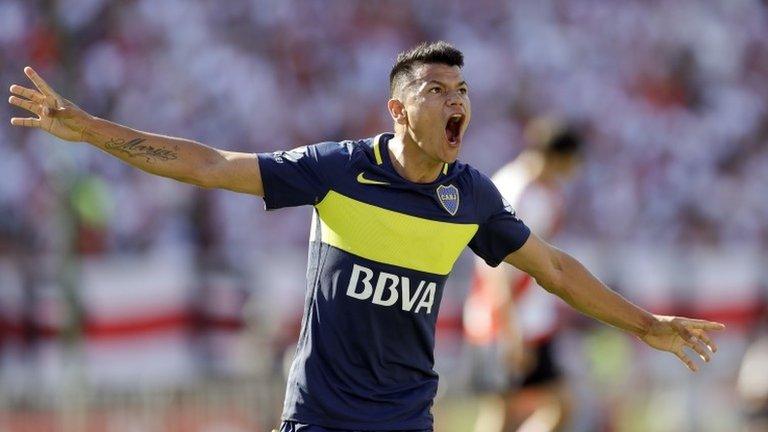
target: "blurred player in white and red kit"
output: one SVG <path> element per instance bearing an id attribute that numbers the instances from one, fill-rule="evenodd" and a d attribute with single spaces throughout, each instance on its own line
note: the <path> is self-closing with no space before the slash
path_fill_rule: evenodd
<path id="1" fill-rule="evenodd" d="M 465 336 L 473 348 L 473 387 L 482 394 L 480 412 L 475 427 L 476 432 L 514 431 L 534 432 L 562 430 L 568 418 L 569 406 L 569 392 L 553 354 L 553 338 L 560 324 L 559 300 L 541 287 L 527 274 L 512 268 L 490 267 L 481 260 L 477 260 L 471 290 L 465 306 L 464 317 Z M 537 235 L 549 241 L 561 227 L 564 213 L 564 198 L 560 187 L 580 167 L 582 140 L 576 128 L 548 119 L 537 119 L 526 128 L 525 137 L 529 147 L 515 159 L 503 167 L 492 178 L 502 195 Z"/>

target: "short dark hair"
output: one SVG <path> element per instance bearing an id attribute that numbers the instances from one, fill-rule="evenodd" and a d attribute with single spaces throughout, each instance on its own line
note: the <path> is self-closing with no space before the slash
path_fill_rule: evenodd
<path id="1" fill-rule="evenodd" d="M 416 66 L 422 64 L 430 64 L 434 63 L 462 67 L 464 66 L 463 53 L 450 44 L 444 41 L 437 41 L 435 42 L 423 42 L 410 49 L 399 54 L 395 63 L 390 72 L 390 95 L 394 95 L 399 86 L 410 76 Z"/>
<path id="2" fill-rule="evenodd" d="M 566 122 L 560 121 L 550 118 L 542 117 L 534 120 L 526 127 L 525 134 L 529 143 L 534 150 L 539 151 L 549 156 L 563 156 L 580 155 L 584 149 L 584 144 L 583 136 L 580 125 L 574 122 Z"/>
<path id="3" fill-rule="evenodd" d="M 579 155 L 583 152 L 583 141 L 580 132 L 572 127 L 567 127 L 562 130 L 558 131 L 547 143 L 545 147 L 545 151 L 550 154 L 562 156 Z"/>

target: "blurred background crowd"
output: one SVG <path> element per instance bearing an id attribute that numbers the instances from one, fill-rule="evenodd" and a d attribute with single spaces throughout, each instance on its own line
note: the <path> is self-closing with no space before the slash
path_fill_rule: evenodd
<path id="1" fill-rule="evenodd" d="M 223 149 L 257 152 L 285 149 L 320 141 L 367 137 L 392 128 L 386 109 L 389 70 L 397 53 L 422 40 L 446 39 L 464 52 L 474 116 L 460 158 L 490 174 L 526 147 L 523 130 L 535 117 L 554 117 L 578 124 L 588 145 L 583 172 L 567 187 L 567 220 L 557 243 L 587 263 L 597 274 L 642 305 L 659 312 L 696 314 L 728 323 L 715 364 L 693 377 L 674 359 L 648 352 L 614 331 L 576 319 L 563 333 L 561 352 L 582 399 L 572 430 L 731 431 L 763 420 L 768 362 L 763 347 L 768 248 L 768 4 L 758 0 L 713 1 L 555 0 L 396 1 L 168 0 L 0 0 L 0 83 L 29 85 L 21 70 L 30 64 L 60 93 L 94 115 L 143 130 L 186 137 Z M 257 197 L 201 189 L 144 174 L 84 144 L 61 142 L 40 132 L 11 128 L 6 119 L 22 113 L 3 103 L 0 112 L 0 206 L 0 429 L 64 425 L 71 430 L 213 430 L 216 421 L 230 421 L 231 430 L 253 430 L 277 422 L 283 381 L 282 361 L 298 334 L 310 213 L 306 207 L 267 214 Z M 437 370 L 462 370 L 461 304 L 467 291 L 472 259 L 463 255 L 444 293 L 439 329 Z M 444 376 L 435 409 L 439 431 L 464 430 L 455 416 L 472 416 L 472 398 L 461 372 Z M 209 413 L 193 422 L 190 411 Z"/>

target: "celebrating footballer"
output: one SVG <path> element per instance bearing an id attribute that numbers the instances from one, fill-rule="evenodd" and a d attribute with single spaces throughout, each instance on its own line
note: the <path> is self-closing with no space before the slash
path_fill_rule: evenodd
<path id="1" fill-rule="evenodd" d="M 434 366 L 435 324 L 445 283 L 460 253 L 467 246 L 490 266 L 511 265 L 535 278 L 536 283 L 580 312 L 630 333 L 650 346 L 674 354 L 693 372 L 699 368 L 688 354 L 693 353 L 708 362 L 716 348 L 707 332 L 724 328 L 717 322 L 651 314 L 609 289 L 572 256 L 544 242 L 529 230 L 486 175 L 457 160 L 471 116 L 470 87 L 462 74 L 463 54 L 447 42 L 423 43 L 399 55 L 390 73 L 390 94 L 386 107 L 392 118 L 394 133 L 383 133 L 371 138 L 314 144 L 287 151 L 255 154 L 221 150 L 194 141 L 142 132 L 92 116 L 56 92 L 29 66 L 24 71 L 35 87 L 11 85 L 9 103 L 33 113 L 34 117 L 10 119 L 14 126 L 38 128 L 67 141 L 83 141 L 149 173 L 207 188 L 221 188 L 263 197 L 267 210 L 303 205 L 314 206 L 308 267 L 306 297 L 300 337 L 289 375 L 280 430 L 285 432 L 354 431 L 432 431 L 431 409 L 439 381 Z"/>

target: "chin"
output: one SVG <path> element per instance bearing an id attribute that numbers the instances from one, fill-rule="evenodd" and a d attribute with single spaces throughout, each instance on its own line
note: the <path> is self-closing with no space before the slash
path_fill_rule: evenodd
<path id="1" fill-rule="evenodd" d="M 450 142 L 446 140 L 443 145 L 444 145 L 442 155 L 442 161 L 446 163 L 452 163 L 457 159 L 460 152 L 461 146 L 461 138 L 455 142 Z"/>
<path id="2" fill-rule="evenodd" d="M 457 148 L 458 149 L 446 152 L 443 153 L 443 154 L 440 158 L 441 161 L 449 164 L 454 162 L 458 159 L 459 153 L 459 149 Z"/>

